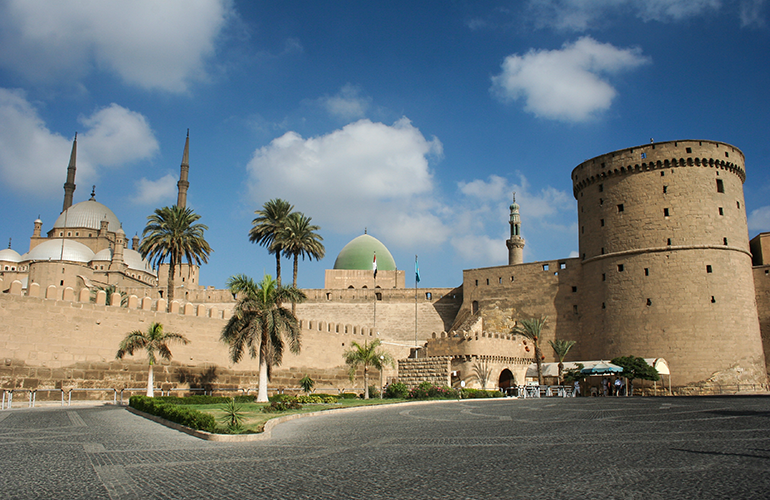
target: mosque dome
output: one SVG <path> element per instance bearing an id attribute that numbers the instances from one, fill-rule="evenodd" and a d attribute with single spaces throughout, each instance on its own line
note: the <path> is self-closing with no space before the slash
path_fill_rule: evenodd
<path id="1" fill-rule="evenodd" d="M 90 248 L 76 241 L 63 239 L 50 239 L 33 248 L 32 250 L 23 256 L 23 260 L 30 261 L 61 261 L 59 260 L 88 263 L 94 258 L 95 254 Z"/>
<path id="2" fill-rule="evenodd" d="M 7 249 L 0 250 L 0 261 L 3 261 L 16 263 L 21 262 L 21 255 L 9 248 Z"/>
<path id="3" fill-rule="evenodd" d="M 343 270 L 372 270 L 373 259 L 375 252 L 377 256 L 377 266 L 378 270 L 396 270 L 396 264 L 391 254 L 385 245 L 375 238 L 367 234 L 355 238 L 346 245 L 345 245 L 338 255 L 334 265 L 334 269 Z"/>
<path id="4" fill-rule="evenodd" d="M 93 198 L 73 205 L 63 212 L 62 212 L 53 225 L 53 228 L 87 228 L 99 230 L 102 219 L 108 221 L 108 230 L 112 232 L 116 232 L 120 229 L 121 225 L 115 214 L 106 206 L 96 201 Z"/>

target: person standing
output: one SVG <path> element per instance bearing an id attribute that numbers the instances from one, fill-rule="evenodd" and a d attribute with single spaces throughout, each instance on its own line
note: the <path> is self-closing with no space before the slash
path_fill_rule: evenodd
<path id="1" fill-rule="evenodd" d="M 615 396 L 618 397 L 621 395 L 622 388 L 623 384 L 620 378 L 616 377 L 614 384 L 615 388 Z"/>
<path id="2" fill-rule="evenodd" d="M 607 397 L 608 395 L 608 379 L 607 377 L 603 377 L 601 382 L 602 386 L 602 396 Z"/>

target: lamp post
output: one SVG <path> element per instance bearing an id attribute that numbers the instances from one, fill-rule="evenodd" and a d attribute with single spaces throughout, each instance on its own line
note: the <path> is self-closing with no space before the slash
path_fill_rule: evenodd
<path id="1" fill-rule="evenodd" d="M 380 399 L 383 399 L 384 395 L 383 396 L 384 388 L 384 363 L 385 357 L 384 355 L 380 355 L 380 388 Z"/>

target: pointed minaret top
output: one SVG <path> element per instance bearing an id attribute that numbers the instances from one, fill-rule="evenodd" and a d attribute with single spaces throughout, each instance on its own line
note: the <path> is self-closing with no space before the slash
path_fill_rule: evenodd
<path id="1" fill-rule="evenodd" d="M 72 147 L 70 160 L 67 172 L 67 176 L 64 188 L 65 193 L 62 212 L 63 212 L 72 206 L 74 192 L 76 187 L 75 182 L 77 147 L 77 132 L 76 132 Z"/>
<path id="2" fill-rule="evenodd" d="M 178 194 L 177 207 L 186 207 L 187 191 L 189 187 L 188 177 L 189 169 L 189 128 L 188 130 L 184 148 L 183 157 L 180 169 L 180 179 L 178 182 Z"/>
<path id="3" fill-rule="evenodd" d="M 91 198 L 90 197 L 89 201 L 95 201 L 95 185 L 92 185 L 92 189 Z"/>

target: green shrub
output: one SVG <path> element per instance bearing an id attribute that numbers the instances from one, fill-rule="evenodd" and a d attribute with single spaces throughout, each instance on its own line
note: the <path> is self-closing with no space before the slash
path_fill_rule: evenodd
<path id="1" fill-rule="evenodd" d="M 369 389 L 369 397 L 372 398 L 378 398 L 380 397 L 380 393 L 379 389 L 375 386 L 370 384 Z M 363 399 L 364 395 L 362 392 L 361 396 Z"/>
<path id="2" fill-rule="evenodd" d="M 231 398 L 228 402 L 224 403 L 219 409 L 225 413 L 219 420 L 226 425 L 229 431 L 236 432 L 242 428 L 243 414 L 242 407 L 237 404 L 234 398 Z"/>
<path id="3" fill-rule="evenodd" d="M 343 399 L 354 399 L 358 398 L 358 395 L 354 393 L 343 393 L 339 395 Z"/>
<path id="4" fill-rule="evenodd" d="M 488 398 L 492 398 L 501 397 L 505 396 L 500 391 L 488 390 L 484 390 L 468 388 L 464 388 L 460 390 L 460 398 L 465 399 Z"/>
<path id="5" fill-rule="evenodd" d="M 405 399 L 409 396 L 409 391 L 406 385 L 400 382 L 396 382 L 389 385 L 386 390 L 384 396 L 387 398 L 392 398 Z"/>
<path id="6" fill-rule="evenodd" d="M 213 416 L 176 404 L 163 401 L 158 398 L 151 398 L 139 395 L 130 397 L 129 405 L 137 410 L 145 412 L 185 426 L 192 429 L 212 432 L 216 432 L 216 422 Z"/>
<path id="7" fill-rule="evenodd" d="M 169 396 L 157 397 L 156 399 L 166 403 L 178 405 L 191 405 L 214 404 L 223 404 L 233 399 L 234 399 L 236 403 L 254 403 L 256 400 L 256 395 L 240 395 L 233 398 L 229 397 L 204 395 L 194 395 L 185 397 Z"/>
<path id="8" fill-rule="evenodd" d="M 282 412 L 290 410 L 298 410 L 302 408 L 302 405 L 295 400 L 286 399 L 282 401 L 274 401 L 268 406 L 262 407 L 262 412 L 267 413 Z"/>
<path id="9" fill-rule="evenodd" d="M 432 398 L 443 399 L 460 399 L 460 394 L 458 390 L 448 387 L 438 387 L 426 381 L 419 384 L 418 387 L 414 388 L 409 392 L 408 397 L 410 399 L 428 399 Z"/>

